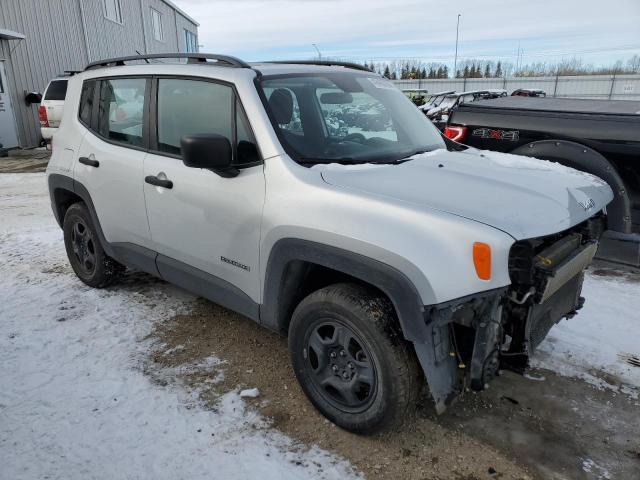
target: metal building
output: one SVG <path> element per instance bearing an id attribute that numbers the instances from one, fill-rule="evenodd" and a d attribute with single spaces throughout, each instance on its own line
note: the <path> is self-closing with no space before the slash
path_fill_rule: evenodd
<path id="1" fill-rule="evenodd" d="M 89 62 L 112 57 L 141 53 L 194 52 L 198 50 L 197 31 L 198 23 L 169 0 L 0 0 L 0 142 L 4 148 L 37 146 L 41 140 L 37 111 L 38 104 L 28 104 L 25 99 L 28 92 L 43 92 L 50 79 L 68 71 L 81 70 Z"/>

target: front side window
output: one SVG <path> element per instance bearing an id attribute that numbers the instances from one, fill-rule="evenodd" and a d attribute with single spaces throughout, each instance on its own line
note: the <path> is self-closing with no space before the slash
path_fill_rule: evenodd
<path id="1" fill-rule="evenodd" d="M 131 78 L 129 79 L 114 79 L 101 81 L 98 126 L 99 133 L 107 139 L 134 146 L 143 146 L 143 123 L 146 80 L 142 78 Z"/>
<path id="2" fill-rule="evenodd" d="M 162 14 L 158 11 L 152 8 L 151 9 L 151 15 L 153 32 L 153 36 L 155 40 L 162 41 L 164 40 L 162 24 Z"/>
<path id="3" fill-rule="evenodd" d="M 159 151 L 179 155 L 181 151 L 180 143 L 182 136 L 194 134 L 212 133 L 224 136 L 233 143 L 233 110 L 234 95 L 231 87 L 219 84 L 194 80 L 176 79 L 158 79 L 157 106 L 157 134 Z"/>
<path id="4" fill-rule="evenodd" d="M 113 21 L 118 23 L 122 23 L 122 16 L 121 11 L 120 0 L 104 0 L 104 13 L 106 18 Z"/>
<path id="5" fill-rule="evenodd" d="M 286 150 L 292 158 L 304 164 L 337 162 L 346 163 L 382 163 L 402 159 L 417 153 L 445 147 L 442 137 L 430 121 L 389 81 L 367 73 L 354 71 L 306 74 L 294 74 L 263 76 L 259 84 L 272 122 Z"/>
<path id="6" fill-rule="evenodd" d="M 91 118 L 92 110 L 93 106 L 94 96 L 95 81 L 91 80 L 84 82 L 82 87 L 81 94 L 79 112 L 79 118 L 85 125 L 89 126 L 91 122 Z"/>

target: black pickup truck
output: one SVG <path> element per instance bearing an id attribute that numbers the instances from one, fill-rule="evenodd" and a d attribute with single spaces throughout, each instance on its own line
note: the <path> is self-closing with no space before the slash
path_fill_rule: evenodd
<path id="1" fill-rule="evenodd" d="M 640 101 L 620 101 L 549 98 L 533 98 L 512 96 L 463 104 L 451 112 L 444 134 L 450 139 L 473 147 L 551 160 L 598 176 L 609 183 L 615 194 L 614 200 L 607 208 L 607 230 L 603 236 L 598 257 L 640 267 Z"/>

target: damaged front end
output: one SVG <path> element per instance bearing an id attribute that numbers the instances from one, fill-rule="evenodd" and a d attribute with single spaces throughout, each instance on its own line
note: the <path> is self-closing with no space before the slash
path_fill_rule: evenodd
<path id="1" fill-rule="evenodd" d="M 467 387 L 479 392 L 504 368 L 523 374 L 529 364 L 529 358 L 554 325 L 564 318 L 572 318 L 583 305 L 585 299 L 580 296 L 585 272 L 596 252 L 598 240 L 604 229 L 604 217 L 598 215 L 564 232 L 544 237 L 517 241 L 511 248 L 509 262 L 510 286 L 485 292 L 429 307 L 424 315 L 430 342 L 414 344 L 418 358 L 423 368 L 438 414 L 442 412 Z"/>

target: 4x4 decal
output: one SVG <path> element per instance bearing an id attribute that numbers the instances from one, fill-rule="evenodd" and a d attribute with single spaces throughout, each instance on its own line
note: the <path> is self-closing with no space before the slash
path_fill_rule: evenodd
<path id="1" fill-rule="evenodd" d="M 481 128 L 473 130 L 472 135 L 482 138 L 486 138 L 499 140 L 516 141 L 519 139 L 519 131 L 509 131 L 492 129 L 484 128 Z"/>

